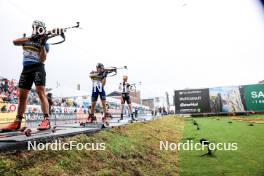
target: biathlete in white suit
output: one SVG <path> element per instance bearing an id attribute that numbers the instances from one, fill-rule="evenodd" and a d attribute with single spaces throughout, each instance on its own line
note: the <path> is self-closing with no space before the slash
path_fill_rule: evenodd
<path id="1" fill-rule="evenodd" d="M 129 108 L 129 112 L 132 119 L 133 121 L 137 120 L 135 119 L 132 111 L 132 104 L 130 96 L 130 93 L 132 85 L 128 83 L 128 76 L 123 76 L 123 82 L 119 84 L 119 89 L 121 93 L 121 116 L 120 120 L 123 120 L 123 115 L 124 107 L 125 103 L 127 103 Z"/>

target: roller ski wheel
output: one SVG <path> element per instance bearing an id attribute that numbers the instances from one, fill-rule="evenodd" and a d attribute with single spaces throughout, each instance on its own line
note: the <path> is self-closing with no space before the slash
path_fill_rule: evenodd
<path id="1" fill-rule="evenodd" d="M 52 127 L 51 132 L 54 133 L 56 132 L 56 127 Z"/>
<path id="2" fill-rule="evenodd" d="M 31 129 L 26 129 L 24 132 L 24 134 L 28 137 L 30 137 L 32 133 Z"/>
<path id="3" fill-rule="evenodd" d="M 23 132 L 27 129 L 27 127 L 23 127 L 18 131 Z"/>

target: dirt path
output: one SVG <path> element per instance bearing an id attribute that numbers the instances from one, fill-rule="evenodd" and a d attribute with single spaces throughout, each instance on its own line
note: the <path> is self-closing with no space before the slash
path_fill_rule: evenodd
<path id="1" fill-rule="evenodd" d="M 238 117 L 231 117 L 232 120 L 237 120 L 238 121 L 250 123 L 257 124 L 264 124 L 264 118 L 252 118 Z"/>

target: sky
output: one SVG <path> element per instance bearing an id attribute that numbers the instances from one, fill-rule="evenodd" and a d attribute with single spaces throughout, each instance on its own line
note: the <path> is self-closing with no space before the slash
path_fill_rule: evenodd
<path id="1" fill-rule="evenodd" d="M 130 82 L 138 84 L 137 89 L 141 89 L 143 98 L 148 98 L 158 96 L 164 96 L 167 90 L 172 97 L 173 90 L 189 88 L 205 88 L 219 86 L 253 84 L 264 79 L 264 54 L 263 50 L 264 42 L 264 12 L 258 1 L 252 0 L 135 0 L 98 0 L 94 1 L 88 0 L 75 0 L 61 1 L 47 0 L 43 1 L 35 0 L 0 0 L 0 75 L 9 78 L 19 79 L 22 68 L 22 48 L 13 46 L 12 40 L 21 37 L 23 33 L 31 34 L 32 20 L 43 20 L 49 29 L 74 25 L 78 20 L 83 28 L 70 30 L 66 33 L 66 40 L 63 44 L 51 46 L 46 63 L 47 81 L 47 87 L 55 88 L 58 81 L 61 86 L 73 88 L 79 83 L 82 91 L 91 92 L 92 84 L 88 74 L 95 69 L 96 63 L 101 62 L 106 66 L 128 66 L 128 70 L 120 70 L 117 76 L 108 78 L 106 89 L 108 93 L 117 89 L 123 75 L 128 75 Z"/>

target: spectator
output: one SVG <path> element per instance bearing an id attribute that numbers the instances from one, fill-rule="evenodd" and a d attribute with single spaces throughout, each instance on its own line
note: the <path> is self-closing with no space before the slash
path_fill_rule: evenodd
<path id="1" fill-rule="evenodd" d="M 17 104 L 19 95 L 18 94 L 17 82 L 14 80 L 9 80 L 5 78 L 0 77 L 0 102 L 3 101 L 3 102 L 8 103 Z M 71 98 L 54 98 L 53 102 L 53 106 L 70 107 L 79 107 L 78 103 L 73 99 Z M 32 89 L 29 94 L 28 97 L 28 105 L 40 105 L 40 101 L 39 100 L 35 89 Z"/>

